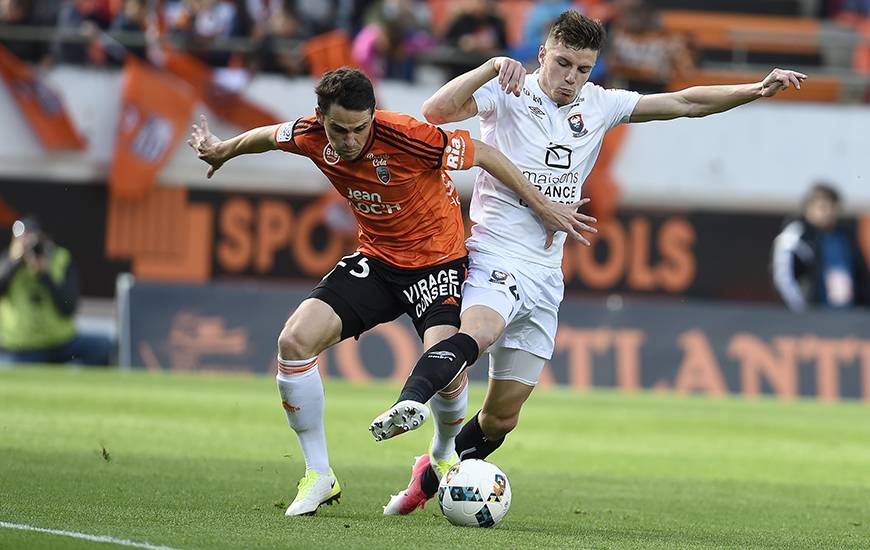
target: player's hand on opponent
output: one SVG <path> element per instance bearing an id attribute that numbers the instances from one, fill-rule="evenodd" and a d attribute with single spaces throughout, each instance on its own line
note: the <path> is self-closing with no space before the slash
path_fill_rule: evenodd
<path id="1" fill-rule="evenodd" d="M 225 161 L 219 149 L 221 143 L 220 139 L 210 132 L 205 115 L 200 115 L 200 125 L 194 124 L 193 123 L 191 137 L 187 142 L 197 153 L 197 157 L 210 165 L 206 177 L 211 178 L 215 171 L 219 169 Z"/>
<path id="2" fill-rule="evenodd" d="M 762 89 L 761 94 L 764 97 L 771 97 L 780 91 L 788 89 L 792 84 L 797 90 L 801 90 L 801 82 L 809 77 L 805 74 L 795 71 L 776 68 L 761 82 Z"/>
<path id="3" fill-rule="evenodd" d="M 520 62 L 508 57 L 496 57 L 492 59 L 493 67 L 498 75 L 498 82 L 501 88 L 507 93 L 512 93 L 516 96 L 519 97 L 524 84 L 526 73 L 524 66 Z"/>
<path id="4" fill-rule="evenodd" d="M 597 223 L 597 219 L 579 212 L 578 209 L 591 201 L 587 197 L 571 204 L 566 204 L 551 202 L 544 215 L 539 216 L 547 231 L 545 249 L 549 248 L 553 243 L 555 232 L 564 231 L 572 238 L 587 246 L 592 244 L 581 232 L 598 233 L 597 229 L 589 224 Z"/>

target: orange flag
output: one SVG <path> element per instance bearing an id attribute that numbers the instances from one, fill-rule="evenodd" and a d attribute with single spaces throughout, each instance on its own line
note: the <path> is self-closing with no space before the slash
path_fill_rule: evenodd
<path id="1" fill-rule="evenodd" d="M 80 150 L 85 148 L 86 142 L 77 132 L 68 116 L 60 98 L 39 76 L 35 71 L 0 44 L 0 74 L 6 82 L 22 113 L 44 147 L 49 150 Z"/>
<path id="2" fill-rule="evenodd" d="M 183 82 L 150 67 L 130 55 L 125 62 L 122 89 L 122 104 L 119 119 L 115 149 L 109 173 L 110 190 L 116 198 L 135 199 L 144 197 L 154 184 L 159 171 L 174 151 L 190 120 L 197 98 L 195 92 Z"/>
<path id="3" fill-rule="evenodd" d="M 270 112 L 247 100 L 242 95 L 215 82 L 212 69 L 191 55 L 170 49 L 165 51 L 166 60 L 164 66 L 166 70 L 184 80 L 196 90 L 208 106 L 218 117 L 240 129 L 246 130 L 251 128 L 276 124 L 282 121 Z"/>

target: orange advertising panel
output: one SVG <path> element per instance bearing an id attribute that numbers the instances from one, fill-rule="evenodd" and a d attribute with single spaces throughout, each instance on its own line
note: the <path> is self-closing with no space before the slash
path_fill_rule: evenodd
<path id="1" fill-rule="evenodd" d="M 164 68 L 171 73 L 182 79 L 194 88 L 203 100 L 216 115 L 225 121 L 241 129 L 246 130 L 251 128 L 275 124 L 281 121 L 277 116 L 244 98 L 241 94 L 226 88 L 215 81 L 212 69 L 194 57 L 184 53 L 172 50 L 165 51 L 166 59 Z"/>
<path id="2" fill-rule="evenodd" d="M 159 72 L 129 57 L 125 64 L 122 88 L 122 105 L 118 124 L 116 144 L 109 175 L 109 186 L 113 197 L 127 199 L 142 199 L 153 186 L 160 171 L 182 136 L 191 117 L 196 98 L 194 91 L 184 83 L 171 76 Z"/>
<path id="3" fill-rule="evenodd" d="M 0 44 L 0 72 L 21 112 L 28 122 L 39 140 L 46 149 L 51 151 L 66 150 L 83 150 L 87 143 L 78 133 L 68 115 L 58 94 L 47 85 L 34 70 L 16 57 Z"/>

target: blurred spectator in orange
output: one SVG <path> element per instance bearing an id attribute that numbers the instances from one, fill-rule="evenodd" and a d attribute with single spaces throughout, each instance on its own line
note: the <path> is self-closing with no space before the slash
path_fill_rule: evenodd
<path id="1" fill-rule="evenodd" d="M 385 0 L 381 3 L 374 5 L 370 11 L 370 22 L 354 37 L 352 54 L 355 61 L 363 72 L 375 80 L 383 78 L 396 79 L 413 82 L 415 77 L 416 63 L 416 56 L 434 45 L 434 41 L 428 31 L 429 22 L 428 11 L 425 5 L 411 0 Z"/>
<path id="2" fill-rule="evenodd" d="M 788 223 L 774 241 L 773 250 L 773 283 L 787 306 L 794 311 L 802 311 L 812 306 L 838 308 L 870 304 L 870 280 L 865 259 L 853 236 L 840 222 L 841 199 L 835 188 L 825 183 L 818 183 L 811 188 L 804 201 L 801 217 Z"/>
<path id="3" fill-rule="evenodd" d="M 42 20 L 36 15 L 32 0 L 0 0 L 0 25 L 9 26 L 30 26 L 43 25 L 47 22 Z M 0 42 L 18 58 L 30 62 L 40 62 L 44 60 L 49 52 L 46 42 L 38 40 L 1 39 Z"/>
<path id="4" fill-rule="evenodd" d="M 685 76 L 694 70 L 694 60 L 686 40 L 682 37 L 669 34 L 663 30 L 658 12 L 643 0 L 618 0 L 614 4 L 614 15 L 606 52 L 609 78 L 619 80 L 619 85 L 644 93 L 654 93 L 666 91 L 667 83 L 672 78 Z"/>

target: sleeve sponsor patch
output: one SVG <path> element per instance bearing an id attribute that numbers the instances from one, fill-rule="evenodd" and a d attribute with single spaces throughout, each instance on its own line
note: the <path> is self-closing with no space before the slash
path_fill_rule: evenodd
<path id="1" fill-rule="evenodd" d="M 293 141 L 293 128 L 296 122 L 286 122 L 281 124 L 277 130 L 275 138 L 277 143 L 285 143 Z"/>
<path id="2" fill-rule="evenodd" d="M 464 130 L 457 130 L 456 132 L 447 132 L 447 143 L 445 146 L 442 161 L 444 168 L 448 170 L 465 170 L 473 167 L 474 153 L 474 147 L 469 133 Z"/>

